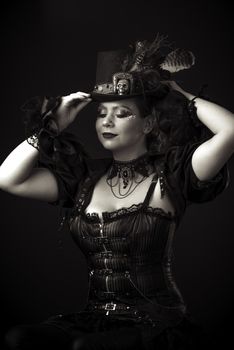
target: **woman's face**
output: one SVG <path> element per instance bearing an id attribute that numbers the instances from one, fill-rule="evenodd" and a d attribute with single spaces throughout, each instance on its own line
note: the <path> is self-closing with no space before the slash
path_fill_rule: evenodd
<path id="1" fill-rule="evenodd" d="M 105 148 L 113 152 L 115 159 L 131 159 L 140 155 L 146 151 L 145 134 L 146 136 L 145 127 L 145 118 L 142 118 L 139 109 L 133 99 L 126 99 L 121 101 L 105 102 L 100 104 L 97 112 L 96 129 L 99 140 Z"/>

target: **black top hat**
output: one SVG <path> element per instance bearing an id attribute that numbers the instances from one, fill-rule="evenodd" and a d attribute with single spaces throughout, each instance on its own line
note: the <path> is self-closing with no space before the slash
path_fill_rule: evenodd
<path id="1" fill-rule="evenodd" d="M 97 61 L 96 82 L 94 89 L 91 94 L 93 101 L 109 101 L 120 100 L 133 97 L 142 96 L 154 96 L 161 99 L 168 91 L 168 87 L 161 81 L 171 80 L 171 74 L 183 69 L 189 68 L 194 64 L 195 60 L 193 53 L 183 49 L 178 49 L 171 51 L 168 55 L 163 55 L 161 50 L 164 46 L 164 38 L 158 34 L 153 42 L 145 41 L 138 41 L 131 45 L 127 49 L 111 51 L 103 51 L 98 53 Z"/>

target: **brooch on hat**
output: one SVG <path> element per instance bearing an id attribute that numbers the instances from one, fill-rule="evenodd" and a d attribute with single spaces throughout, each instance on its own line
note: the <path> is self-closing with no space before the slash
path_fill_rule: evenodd
<path id="1" fill-rule="evenodd" d="M 132 94 L 133 92 L 133 78 L 132 74 L 123 72 L 118 72 L 113 75 L 113 89 L 114 93 L 116 93 L 120 95 Z"/>

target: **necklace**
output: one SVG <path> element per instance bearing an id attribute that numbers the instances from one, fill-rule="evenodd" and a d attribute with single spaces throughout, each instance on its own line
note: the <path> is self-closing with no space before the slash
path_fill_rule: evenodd
<path id="1" fill-rule="evenodd" d="M 150 175 L 151 168 L 149 158 L 149 154 L 146 152 L 141 156 L 137 158 L 130 161 L 120 161 L 114 160 L 107 175 L 106 182 L 110 186 L 112 193 L 115 197 L 120 199 L 125 198 L 131 194 L 137 187 L 141 183 Z M 113 178 L 116 178 L 115 183 Z"/>

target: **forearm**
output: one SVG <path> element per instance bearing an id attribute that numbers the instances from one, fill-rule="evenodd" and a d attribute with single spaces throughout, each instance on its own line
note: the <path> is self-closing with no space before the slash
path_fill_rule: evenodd
<path id="1" fill-rule="evenodd" d="M 9 154 L 0 167 L 0 189 L 8 189 L 15 186 L 20 184 L 26 180 L 30 175 L 38 159 L 39 153 L 37 149 L 33 147 L 26 140 L 21 143 Z"/>
<path id="2" fill-rule="evenodd" d="M 194 102 L 195 106 L 197 109 L 197 115 L 200 121 L 211 130 L 214 134 L 223 133 L 229 134 L 234 136 L 234 114 L 228 110 L 214 103 L 201 98 L 197 97 Z M 181 89 L 179 91 L 189 100 L 191 100 L 196 96 Z"/>

